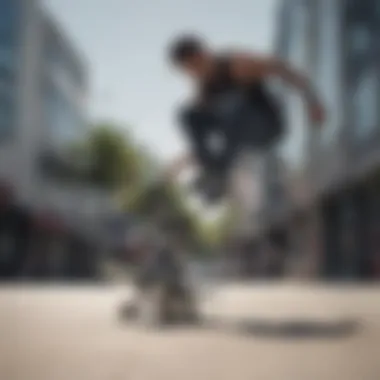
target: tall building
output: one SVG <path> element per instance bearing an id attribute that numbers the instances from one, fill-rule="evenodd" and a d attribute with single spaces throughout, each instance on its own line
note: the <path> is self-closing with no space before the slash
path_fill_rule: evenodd
<path id="1" fill-rule="evenodd" d="M 309 123 L 301 98 L 288 87 L 282 95 L 288 114 L 289 135 L 281 146 L 282 158 L 286 167 L 287 179 L 284 185 L 288 190 L 290 208 L 280 227 L 291 236 L 294 261 L 303 264 L 304 275 L 334 278 L 365 278 L 379 276 L 380 250 L 380 201 L 379 180 L 380 158 L 380 116 L 379 112 L 380 96 L 380 53 L 379 49 L 380 27 L 380 2 L 376 0 L 282 0 L 279 15 L 276 48 L 277 54 L 297 68 L 308 74 L 327 107 L 327 121 L 322 129 L 315 129 Z"/>
<path id="2" fill-rule="evenodd" d="M 288 130 L 286 138 L 272 151 L 272 159 L 276 157 L 281 163 L 281 170 L 272 170 L 265 176 L 256 180 L 263 181 L 266 176 L 266 190 L 260 214 L 256 219 L 260 228 L 250 228 L 250 237 L 263 247 L 261 254 L 254 253 L 257 258 L 273 256 L 273 249 L 266 243 L 276 241 L 286 241 L 286 251 L 279 249 L 276 257 L 282 257 L 283 273 L 310 277 L 340 279 L 380 278 L 380 61 L 380 1 L 373 0 L 281 0 L 278 14 L 275 50 L 278 56 L 308 75 L 326 106 L 327 119 L 323 128 L 315 128 L 310 124 L 304 103 L 297 91 L 287 86 L 281 89 L 280 95 L 286 110 Z"/>
<path id="3" fill-rule="evenodd" d="M 109 201 L 103 192 L 88 186 L 73 184 L 69 186 L 60 180 L 60 169 L 68 164 L 68 148 L 77 140 L 82 137 L 86 127 L 86 108 L 88 77 L 88 65 L 59 25 L 47 12 L 38 0 L 0 0 L 0 179 L 11 183 L 16 191 L 17 198 L 23 203 L 35 208 L 49 208 L 62 213 L 73 214 L 90 214 L 101 208 L 110 208 Z"/>

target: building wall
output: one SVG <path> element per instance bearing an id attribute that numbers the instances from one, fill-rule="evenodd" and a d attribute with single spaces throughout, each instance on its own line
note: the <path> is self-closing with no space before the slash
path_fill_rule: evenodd
<path id="1" fill-rule="evenodd" d="M 8 135 L 2 139 L 2 143 L 0 147 L 0 175 L 13 184 L 18 191 L 18 195 L 24 203 L 33 199 L 34 195 L 38 192 L 34 167 L 34 159 L 36 152 L 38 137 L 41 133 L 39 119 L 38 104 L 35 89 L 38 85 L 38 77 L 40 42 L 40 30 L 41 24 L 35 1 L 16 1 L 11 1 L 12 6 L 16 7 L 17 18 L 13 27 L 17 36 L 16 48 L 17 54 L 13 62 L 14 82 L 12 90 L 14 94 L 14 116 L 12 123 L 8 125 L 9 129 Z"/>
<path id="2" fill-rule="evenodd" d="M 380 98 L 380 55 L 378 45 L 380 34 L 380 3 L 374 0 L 363 2 L 347 0 L 347 5 L 343 10 L 344 20 L 343 27 L 345 32 L 343 56 L 346 63 L 345 78 L 347 92 L 345 107 L 348 122 L 347 132 L 349 165 L 351 169 L 350 178 L 356 178 L 376 167 L 380 161 L 380 112 L 378 107 Z"/>
<path id="3" fill-rule="evenodd" d="M 86 128 L 86 123 L 85 119 L 86 111 L 87 83 L 87 75 L 84 64 L 79 57 L 58 27 L 48 15 L 43 14 L 43 44 L 41 68 L 40 96 L 42 112 L 42 123 L 47 132 L 45 134 L 46 138 L 45 145 L 46 149 L 51 149 L 55 154 L 64 153 L 67 145 L 81 137 L 84 133 Z"/>
<path id="4" fill-rule="evenodd" d="M 16 80 L 18 72 L 18 68 L 14 63 L 18 61 L 19 49 L 19 34 L 16 26 L 21 22 L 18 10 L 17 3 L 10 0 L 3 0 L 0 4 L 0 137 L 2 141 L 8 139 L 11 133 L 14 122 L 14 118 L 16 113 L 15 106 L 15 90 L 17 86 Z"/>
<path id="5" fill-rule="evenodd" d="M 54 193 L 56 185 L 54 181 L 41 170 L 41 156 L 47 151 L 51 154 L 59 156 L 65 153 L 68 144 L 83 134 L 86 123 L 87 66 L 52 18 L 48 15 L 37 0 L 1 0 L 0 7 L 8 6 L 16 15 L 11 25 L 8 17 L 0 17 L 0 45 L 6 36 L 6 24 L 13 31 L 15 40 L 12 45 L 14 52 L 12 61 L 7 64 L 14 77 L 14 83 L 7 84 L 1 67 L 5 63 L 0 60 L 0 92 L 6 90 L 12 94 L 14 108 L 13 119 L 5 126 L 0 128 L 0 132 L 7 131 L 0 135 L 0 178 L 11 183 L 16 190 L 18 199 L 23 203 L 36 207 L 43 206 L 49 193 Z M 53 97 L 46 90 L 46 83 L 50 83 L 57 96 L 64 100 L 60 103 L 51 103 Z M 62 198 L 76 197 L 74 189 L 67 189 L 67 196 Z M 71 106 L 65 108 L 65 102 Z M 4 52 L 10 54 L 9 49 Z"/>
<path id="6" fill-rule="evenodd" d="M 307 276 L 318 275 L 333 278 L 349 278 L 369 275 L 370 248 L 368 242 L 372 230 L 369 210 L 375 207 L 376 199 L 375 193 L 368 190 L 365 180 L 375 168 L 380 166 L 380 119 L 379 115 L 380 75 L 378 40 L 380 33 L 380 7 L 378 1 L 339 0 L 284 0 L 280 11 L 277 50 L 278 54 L 297 66 L 297 60 L 292 59 L 294 52 L 305 52 L 306 70 L 326 105 L 328 118 L 323 129 L 312 131 L 305 121 L 300 122 L 303 128 L 309 131 L 301 144 L 299 131 L 290 134 L 288 145 L 301 152 L 298 156 L 304 165 L 291 169 L 288 191 L 293 204 L 293 214 L 301 212 L 304 216 L 302 225 L 294 223 L 290 217 L 287 223 L 293 226 L 293 235 L 296 239 L 294 248 L 300 252 L 299 261 L 305 263 Z M 300 111 L 286 90 L 283 98 L 294 117 L 289 119 L 293 131 Z M 302 13 L 307 22 L 301 23 Z"/>

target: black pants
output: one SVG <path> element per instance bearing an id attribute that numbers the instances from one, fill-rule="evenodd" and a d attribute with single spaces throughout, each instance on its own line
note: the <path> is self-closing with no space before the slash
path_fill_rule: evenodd
<path id="1" fill-rule="evenodd" d="M 268 149 L 279 140 L 283 127 L 280 113 L 260 107 L 256 107 L 240 96 L 236 96 L 223 99 L 223 102 L 214 102 L 207 106 L 190 105 L 181 111 L 181 124 L 188 137 L 194 153 L 203 171 L 210 173 L 225 173 L 231 166 L 240 150 L 249 148 L 263 150 Z M 219 134 L 225 142 L 222 151 L 216 154 L 210 149 L 209 141 L 212 134 Z"/>

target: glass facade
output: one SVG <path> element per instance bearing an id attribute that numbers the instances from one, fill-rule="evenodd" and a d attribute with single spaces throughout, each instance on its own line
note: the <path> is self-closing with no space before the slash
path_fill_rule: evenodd
<path id="1" fill-rule="evenodd" d="M 65 85 L 75 91 L 79 86 L 83 85 L 83 76 L 80 67 L 73 56 L 73 52 L 65 46 L 65 42 L 56 34 L 54 30 L 49 29 L 46 37 L 45 46 L 45 53 L 46 63 L 49 70 L 60 83 L 61 85 Z"/>
<path id="2" fill-rule="evenodd" d="M 300 0 L 293 0 L 287 3 L 288 11 L 286 16 L 287 20 L 287 30 L 285 32 L 287 38 L 282 38 L 282 58 L 288 61 L 293 67 L 297 68 L 302 72 L 307 72 L 309 65 L 309 36 L 310 14 L 307 2 Z M 280 149 L 281 154 L 288 166 L 296 170 L 300 169 L 304 166 L 306 159 L 306 151 L 307 127 L 308 121 L 305 108 L 304 103 L 298 91 L 291 88 L 287 89 L 285 98 L 286 104 L 289 133 Z"/>
<path id="3" fill-rule="evenodd" d="M 316 236 L 320 241 L 321 274 L 327 277 L 344 279 L 380 277 L 379 222 L 379 189 L 365 184 L 376 165 L 380 132 L 380 0 L 283 0 L 285 10 L 281 20 L 278 52 L 292 64 L 310 75 L 327 109 L 326 127 L 306 136 L 300 133 L 308 133 L 307 121 L 297 108 L 301 106 L 286 92 L 289 108 L 292 132 L 285 146 L 287 161 L 296 165 L 306 159 L 305 148 L 310 147 L 313 166 L 307 167 L 309 178 L 315 173 L 316 197 L 314 204 L 319 213 L 321 234 Z M 346 186 L 332 188 L 331 172 L 335 182 Z M 296 130 L 301 123 L 306 131 Z"/>
<path id="4" fill-rule="evenodd" d="M 49 28 L 45 42 L 45 75 L 43 89 L 43 95 L 45 110 L 45 120 L 49 131 L 50 140 L 55 147 L 63 148 L 82 137 L 85 124 L 80 96 L 82 93 L 82 79 L 80 76 L 80 70 L 75 65 L 75 63 L 59 37 Z"/>
<path id="5" fill-rule="evenodd" d="M 344 23 L 346 39 L 345 48 L 345 54 L 347 66 L 348 102 L 347 107 L 350 123 L 351 136 L 354 141 L 359 143 L 364 140 L 371 139 L 374 132 L 379 129 L 379 106 L 380 102 L 379 93 L 380 89 L 379 62 L 379 25 L 380 21 L 379 10 L 379 2 L 376 0 L 358 1 L 352 0 L 347 0 L 344 12 Z"/>
<path id="6" fill-rule="evenodd" d="M 17 0 L 0 0 L 0 138 L 8 136 L 11 131 L 14 124 L 15 106 L 15 94 L 18 45 L 17 37 L 18 39 L 19 13 L 19 5 Z"/>
<path id="7" fill-rule="evenodd" d="M 84 87 L 81 63 L 76 63 L 76 59 L 62 36 L 58 34 L 53 25 L 46 23 L 44 46 L 43 74 L 41 82 L 41 92 L 44 128 L 47 138 L 45 151 L 41 155 L 41 171 L 44 176 L 61 180 L 78 180 L 77 173 L 82 172 L 85 162 L 80 162 L 82 157 L 74 157 L 76 143 L 84 137 L 86 123 L 82 99 Z"/>
<path id="8" fill-rule="evenodd" d="M 51 81 L 47 80 L 44 89 L 45 119 L 48 126 L 52 142 L 56 147 L 63 147 L 74 142 L 80 137 L 84 130 L 84 119 L 77 104 L 76 105 L 75 100 L 71 99 L 55 84 Z"/>
<path id="9" fill-rule="evenodd" d="M 341 39 L 338 2 L 329 0 L 319 0 L 316 4 L 316 21 L 317 25 L 316 29 L 316 59 L 313 65 L 313 76 L 317 78 L 314 82 L 320 96 L 328 111 L 328 118 L 321 134 L 320 133 L 321 141 L 324 145 L 336 142 L 339 137 L 339 132 L 343 124 L 342 116 L 341 87 L 342 89 L 340 60 L 341 56 Z"/>

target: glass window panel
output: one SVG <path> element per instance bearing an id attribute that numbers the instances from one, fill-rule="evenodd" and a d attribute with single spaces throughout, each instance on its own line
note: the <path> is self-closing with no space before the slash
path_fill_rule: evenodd
<path id="1" fill-rule="evenodd" d="M 283 156 L 285 161 L 292 167 L 296 169 L 301 168 L 305 162 L 305 148 L 307 125 L 307 119 L 304 104 L 298 91 L 291 88 L 287 88 L 286 93 L 286 98 L 288 126 L 288 134 L 284 142 L 280 148 L 280 152 Z M 291 7 L 288 17 L 290 18 L 289 27 L 289 34 L 287 44 L 288 52 L 284 52 L 285 57 L 294 67 L 299 69 L 304 72 L 308 69 L 308 41 L 309 9 L 306 2 L 301 0 L 297 0 L 290 3 Z"/>
<path id="2" fill-rule="evenodd" d="M 340 40 L 339 23 L 337 15 L 337 11 L 336 2 L 329 0 L 320 0 L 318 4 L 319 25 L 317 43 L 317 61 L 315 67 L 315 84 L 328 113 L 325 127 L 322 132 L 321 137 L 322 144 L 327 144 L 336 141 L 342 122 L 342 109 L 340 91 L 341 87 L 340 68 Z"/>
<path id="3" fill-rule="evenodd" d="M 379 121 L 379 84 L 380 80 L 379 75 L 377 50 L 378 52 L 378 40 L 376 34 L 378 28 L 377 23 L 378 19 L 376 15 L 378 11 L 377 1 L 368 1 L 358 2 L 350 1 L 347 6 L 345 14 L 346 19 L 345 22 L 348 37 L 347 44 L 348 81 L 350 90 L 349 95 L 349 109 L 352 132 L 351 136 L 357 141 L 370 138 L 378 127 Z"/>
<path id="4" fill-rule="evenodd" d="M 51 84 L 46 86 L 45 93 L 46 121 L 50 129 L 53 143 L 59 145 L 64 145 L 72 142 L 81 137 L 84 131 L 84 122 L 77 105 L 69 100 L 65 96 L 59 88 Z"/>
<path id="5" fill-rule="evenodd" d="M 0 137 L 3 137 L 8 134 L 8 133 L 11 129 L 13 124 L 14 110 L 14 103 L 12 97 L 8 94 L 6 93 L 4 88 L 1 88 L 2 92 L 0 94 Z"/>
<path id="6" fill-rule="evenodd" d="M 378 74 L 374 67 L 370 67 L 362 72 L 357 81 L 357 85 L 355 87 L 355 92 L 353 95 L 353 111 L 354 115 L 353 119 L 354 129 L 354 135 L 359 138 L 365 138 L 370 135 L 375 128 L 378 122 Z"/>
<path id="7" fill-rule="evenodd" d="M 17 0 L 0 0 L 0 43 L 8 43 L 15 40 L 18 23 L 17 24 L 18 11 L 19 9 Z"/>
<path id="8" fill-rule="evenodd" d="M 18 2 L 17 0 L 0 0 L 0 136 L 2 137 L 6 136 L 13 125 L 14 111 L 15 104 L 14 99 L 14 94 L 15 90 L 14 85 L 14 80 L 15 72 L 17 67 L 15 58 L 16 50 L 18 47 L 16 39 Z"/>
<path id="9" fill-rule="evenodd" d="M 46 57 L 47 63 L 51 71 L 61 78 L 64 82 L 68 82 L 71 86 L 77 86 L 81 84 L 82 80 L 79 67 L 76 64 L 75 60 L 72 59 L 71 52 L 66 51 L 62 45 L 62 43 L 53 33 L 47 37 L 45 49 L 46 53 Z"/>

